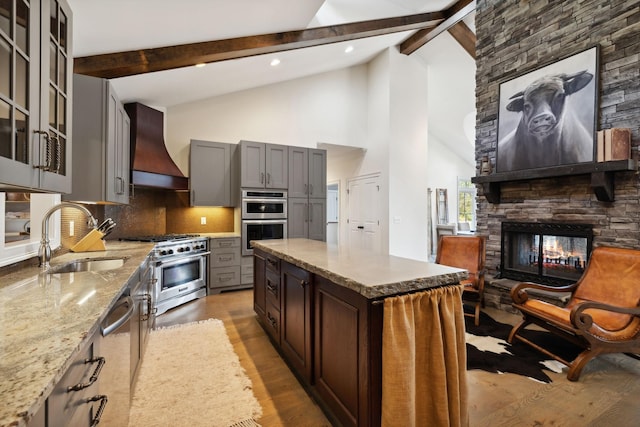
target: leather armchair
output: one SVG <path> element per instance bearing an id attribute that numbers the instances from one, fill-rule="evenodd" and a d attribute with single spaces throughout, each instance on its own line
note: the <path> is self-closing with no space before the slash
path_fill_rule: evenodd
<path id="1" fill-rule="evenodd" d="M 468 278 L 460 283 L 463 285 L 463 303 L 474 307 L 474 313 L 469 313 L 465 312 L 465 316 L 473 317 L 475 325 L 479 325 L 480 309 L 484 304 L 484 282 L 486 250 L 486 238 L 481 236 L 442 235 L 439 239 L 436 259 L 436 263 L 459 268 L 466 269 L 469 273 Z"/>
<path id="2" fill-rule="evenodd" d="M 583 368 L 592 358 L 605 353 L 640 353 L 640 250 L 606 247 L 597 247 L 592 253 L 587 267 L 582 277 L 573 285 L 562 287 L 552 287 L 530 283 L 520 283 L 511 290 L 512 305 L 522 313 L 524 319 L 510 331 L 508 340 L 511 344 L 516 339 L 528 344 L 569 367 L 567 378 L 572 381 L 577 381 Z M 530 324 L 535 324 L 582 347 L 583 351 L 573 361 L 568 361 L 522 336 L 521 331 Z M 537 289 L 552 292 L 569 292 L 571 296 L 566 306 L 562 307 L 545 302 L 527 293 L 527 289 Z"/>

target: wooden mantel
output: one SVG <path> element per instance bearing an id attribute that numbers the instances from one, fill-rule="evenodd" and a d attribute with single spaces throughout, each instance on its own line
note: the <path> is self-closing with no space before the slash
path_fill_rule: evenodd
<path id="1" fill-rule="evenodd" d="M 472 177 L 471 182 L 482 185 L 484 195 L 489 203 L 500 203 L 501 195 L 501 185 L 506 182 L 519 181 L 546 178 L 575 175 L 591 175 L 591 188 L 599 201 L 614 202 L 614 180 L 615 172 L 630 171 L 638 171 L 637 160 L 630 159 L 617 161 L 599 162 L 593 162 L 528 170 L 523 170 L 495 173 L 489 175 Z"/>

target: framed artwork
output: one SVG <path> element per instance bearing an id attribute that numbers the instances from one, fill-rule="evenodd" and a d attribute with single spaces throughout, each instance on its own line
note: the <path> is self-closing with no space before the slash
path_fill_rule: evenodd
<path id="1" fill-rule="evenodd" d="M 599 50 L 597 45 L 585 50 L 502 83 L 499 88 L 498 139 L 496 158 L 496 171 L 501 172 L 559 166 L 595 161 L 596 140 Z"/>

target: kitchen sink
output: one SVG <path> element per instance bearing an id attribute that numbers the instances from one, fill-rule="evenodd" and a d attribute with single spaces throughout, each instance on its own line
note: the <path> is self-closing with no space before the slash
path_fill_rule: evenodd
<path id="1" fill-rule="evenodd" d="M 45 272 L 49 274 L 54 274 L 75 272 L 98 271 L 103 271 L 112 270 L 123 266 L 127 258 L 121 258 L 117 257 L 115 258 L 87 258 L 76 260 L 57 266 L 54 266 Z"/>

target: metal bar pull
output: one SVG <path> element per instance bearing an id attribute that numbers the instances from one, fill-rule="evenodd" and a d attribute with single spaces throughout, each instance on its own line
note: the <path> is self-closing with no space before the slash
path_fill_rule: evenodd
<path id="1" fill-rule="evenodd" d="M 100 424 L 101 415 L 102 416 L 107 403 L 108 399 L 106 395 L 97 395 L 87 399 L 87 403 L 95 402 L 100 400 L 100 405 L 94 417 L 91 421 L 90 427 L 94 427 Z"/>
<path id="2" fill-rule="evenodd" d="M 51 170 L 52 156 L 51 143 L 51 139 L 49 133 L 45 131 L 38 130 L 34 130 L 34 133 L 43 136 L 45 141 L 45 160 L 44 164 L 34 165 L 33 168 L 40 169 L 44 171 L 48 171 Z M 40 155 L 39 161 L 43 160 L 42 159 L 42 143 L 40 143 Z"/>
<path id="3" fill-rule="evenodd" d="M 89 387 L 96 382 L 105 363 L 105 357 L 95 357 L 92 359 L 86 359 L 84 363 L 98 363 L 95 369 L 88 382 L 84 383 L 79 383 L 73 386 L 70 386 L 67 388 L 67 392 L 76 391 L 82 390 Z"/>

